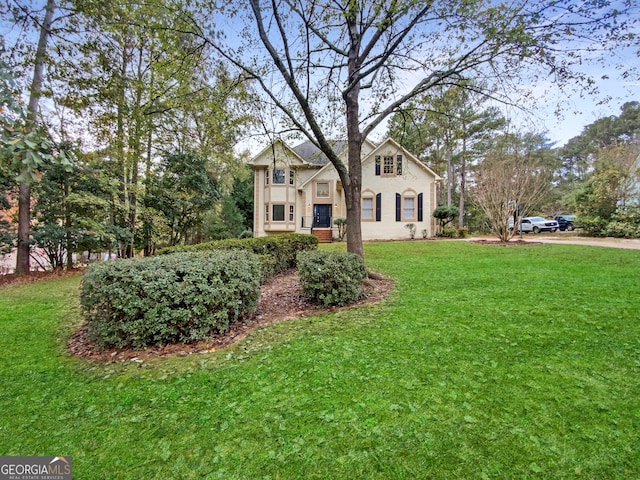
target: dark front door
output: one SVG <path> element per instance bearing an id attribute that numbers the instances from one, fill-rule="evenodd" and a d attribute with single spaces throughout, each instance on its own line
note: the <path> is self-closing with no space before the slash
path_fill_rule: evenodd
<path id="1" fill-rule="evenodd" d="M 331 222 L 332 206 L 329 204 L 314 204 L 314 213 L 313 228 L 327 228 L 331 227 Z"/>

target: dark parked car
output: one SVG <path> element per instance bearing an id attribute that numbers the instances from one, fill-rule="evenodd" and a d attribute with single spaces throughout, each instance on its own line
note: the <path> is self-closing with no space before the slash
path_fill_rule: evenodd
<path id="1" fill-rule="evenodd" d="M 577 215 L 565 214 L 554 217 L 558 224 L 560 231 L 572 231 L 576 228 L 574 222 Z"/>

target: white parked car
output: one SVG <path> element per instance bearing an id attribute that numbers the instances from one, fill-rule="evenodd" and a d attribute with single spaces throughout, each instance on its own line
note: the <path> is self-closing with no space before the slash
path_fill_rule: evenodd
<path id="1" fill-rule="evenodd" d="M 521 221 L 521 226 L 522 232 L 529 233 L 527 232 L 532 232 L 536 234 L 545 231 L 554 232 L 558 230 L 559 226 L 558 221 L 546 219 L 542 217 L 523 217 Z"/>

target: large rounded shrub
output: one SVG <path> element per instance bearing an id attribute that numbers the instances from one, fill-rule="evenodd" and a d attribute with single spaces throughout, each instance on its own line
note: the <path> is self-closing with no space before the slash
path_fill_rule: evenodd
<path id="1" fill-rule="evenodd" d="M 102 347 L 132 347 L 138 349 L 151 345 L 179 342 L 192 342 L 205 339 L 218 332 L 223 332 L 243 315 L 254 311 L 260 294 L 260 269 L 256 256 L 247 252 L 221 251 L 212 251 L 200 253 L 182 253 L 150 258 L 109 261 L 93 265 L 84 275 L 80 292 L 80 302 L 87 324 L 89 337 Z"/>
<path id="2" fill-rule="evenodd" d="M 318 239 L 314 235 L 294 233 L 288 233 L 256 238 L 227 239 L 186 246 L 185 245 L 164 248 L 159 251 L 159 255 L 182 252 L 225 250 L 245 250 L 259 255 L 262 269 L 262 279 L 265 280 L 274 274 L 295 267 L 297 252 L 317 249 Z"/>
<path id="3" fill-rule="evenodd" d="M 363 294 L 362 285 L 367 276 L 364 260 L 358 255 L 350 253 L 332 253 L 317 251 L 306 251 L 298 254 L 297 259 L 300 282 L 303 293 L 314 302 L 324 306 L 345 305 L 358 300 Z"/>

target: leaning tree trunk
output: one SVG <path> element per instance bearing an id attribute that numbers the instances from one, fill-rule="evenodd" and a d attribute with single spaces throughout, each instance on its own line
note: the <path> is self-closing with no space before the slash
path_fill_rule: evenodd
<path id="1" fill-rule="evenodd" d="M 47 2 L 44 20 L 41 26 L 34 64 L 34 71 L 30 93 L 27 116 L 28 121 L 35 125 L 38 109 L 39 100 L 42 90 L 46 49 L 49 36 L 55 8 L 55 0 L 48 0 Z M 16 265 L 16 273 L 30 273 L 30 233 L 31 211 L 31 188 L 29 183 L 22 181 L 19 186 L 18 207 L 18 239 Z"/>

